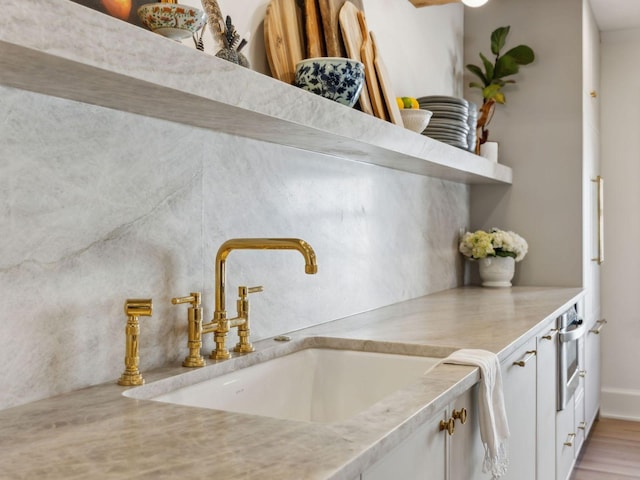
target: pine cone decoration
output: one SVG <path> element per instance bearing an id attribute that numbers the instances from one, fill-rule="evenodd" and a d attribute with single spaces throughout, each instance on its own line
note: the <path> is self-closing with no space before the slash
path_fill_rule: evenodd
<path id="1" fill-rule="evenodd" d="M 239 65 L 249 68 L 249 63 L 246 57 L 237 49 L 240 42 L 240 38 L 233 24 L 230 16 L 226 16 L 225 27 L 223 34 L 223 48 L 215 54 L 218 57 Z M 242 47 L 247 42 L 242 42 Z"/>

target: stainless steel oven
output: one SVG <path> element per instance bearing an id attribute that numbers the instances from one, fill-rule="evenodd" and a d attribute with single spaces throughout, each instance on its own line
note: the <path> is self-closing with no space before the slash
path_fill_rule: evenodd
<path id="1" fill-rule="evenodd" d="M 580 348 L 580 344 L 579 340 L 584 332 L 583 322 L 574 306 L 565 312 L 557 318 L 558 364 L 557 411 L 564 410 L 568 402 L 572 397 L 579 384 L 580 368 L 579 369 Z"/>

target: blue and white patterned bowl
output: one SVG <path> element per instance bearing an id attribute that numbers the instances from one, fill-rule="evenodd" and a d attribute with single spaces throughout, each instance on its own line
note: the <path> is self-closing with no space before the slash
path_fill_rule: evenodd
<path id="1" fill-rule="evenodd" d="M 339 57 L 317 57 L 304 60 L 297 63 L 294 85 L 308 91 L 338 102 L 352 108 L 358 99 L 364 83 L 364 66 L 360 61 Z"/>

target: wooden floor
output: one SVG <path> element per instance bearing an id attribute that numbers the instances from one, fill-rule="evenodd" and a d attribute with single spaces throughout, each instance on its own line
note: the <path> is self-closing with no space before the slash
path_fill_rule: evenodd
<path id="1" fill-rule="evenodd" d="M 601 418 L 595 424 L 587 442 L 582 450 L 581 456 L 575 467 L 571 480 L 619 480 L 640 479 L 640 422 L 635 422 Z"/>

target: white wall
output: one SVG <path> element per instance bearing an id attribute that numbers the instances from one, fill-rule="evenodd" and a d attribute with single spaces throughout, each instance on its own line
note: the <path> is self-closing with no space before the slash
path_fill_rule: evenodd
<path id="1" fill-rule="evenodd" d="M 603 315 L 609 322 L 603 335 L 603 378 L 602 415 L 640 420 L 640 377 L 637 372 L 640 359 L 638 344 L 640 337 L 640 312 L 638 305 L 640 258 L 635 251 L 640 233 L 640 217 L 637 210 L 640 205 L 640 126 L 640 66 L 636 60 L 640 45 L 640 29 L 602 32 L 601 100 L 602 104 L 602 170 L 605 181 L 605 244 L 606 260 L 602 268 L 602 305 Z"/>
<path id="2" fill-rule="evenodd" d="M 115 381 L 123 369 L 125 322 L 122 306 L 126 298 L 154 298 L 154 317 L 141 319 L 140 355 L 142 372 L 167 364 L 177 364 L 186 354 L 186 307 L 170 305 L 170 298 L 202 290 L 206 321 L 212 316 L 214 252 L 225 239 L 241 236 L 291 236 L 305 238 L 316 250 L 320 272 L 314 276 L 304 275 L 302 258 L 295 252 L 235 252 L 228 258 L 228 305 L 232 305 L 236 284 L 264 285 L 265 291 L 252 299 L 252 336 L 257 340 L 462 284 L 463 262 L 457 251 L 458 230 L 469 223 L 469 188 L 463 185 L 244 139 L 0 86 L 0 327 L 0 362 L 4 367 L 0 388 L 0 409 L 102 382 Z M 424 72 L 443 72 L 427 91 L 457 91 L 458 34 L 434 40 L 438 32 L 430 31 L 432 55 L 417 72 L 404 73 L 397 64 L 390 69 L 400 85 L 404 76 L 412 80 L 404 85 L 428 85 L 433 77 Z M 414 32 L 420 30 L 413 22 L 428 20 L 459 33 L 462 23 L 460 8 L 418 9 L 403 22 Z M 258 29 L 262 6 L 250 15 L 251 28 L 237 21 L 238 30 Z M 376 8 L 388 8 L 384 3 L 367 9 L 375 29 Z M 220 6 L 243 4 L 242 11 L 250 11 L 248 3 L 226 1 Z M 421 52 L 423 43 L 407 43 L 405 48 Z M 205 351 L 213 348 L 211 338 L 205 339 Z M 399 42 L 380 36 L 385 45 Z M 255 50 L 250 55 L 255 59 L 265 54 Z"/>
<path id="3" fill-rule="evenodd" d="M 527 257 L 517 265 L 515 282 L 519 285 L 581 286 L 582 280 L 582 0 L 536 0 L 534 7 L 530 0 L 492 0 L 481 8 L 465 10 L 465 64 L 480 62 L 479 51 L 491 58 L 490 35 L 496 27 L 510 25 L 511 31 L 507 40 L 507 48 L 521 44 L 531 45 L 536 54 L 535 63 L 522 67 L 516 78 L 517 84 L 505 88 L 507 103 L 498 107 L 489 128 L 489 139 L 499 142 L 499 161 L 513 168 L 513 185 L 509 187 L 488 188 L 484 186 L 472 186 L 471 212 L 472 228 L 501 228 L 516 231 L 527 239 L 530 248 Z M 467 97 L 481 102 L 479 91 L 466 89 Z M 465 84 L 472 79 L 468 74 Z"/>
<path id="4" fill-rule="evenodd" d="M 392 78 L 394 88 L 399 96 L 453 95 L 462 96 L 463 57 L 462 53 L 463 35 L 463 26 L 461 20 L 463 13 L 463 4 L 452 4 L 441 6 L 416 8 L 407 0 L 363 0 L 369 28 L 380 38 L 380 50 Z"/>

